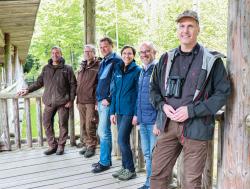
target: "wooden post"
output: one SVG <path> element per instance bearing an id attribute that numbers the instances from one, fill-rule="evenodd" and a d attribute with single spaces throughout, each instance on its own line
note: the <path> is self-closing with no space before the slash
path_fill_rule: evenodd
<path id="1" fill-rule="evenodd" d="M 143 168 L 145 168 L 144 157 L 142 151 L 141 144 L 141 140 L 139 128 L 140 127 L 136 127 L 136 145 L 137 149 L 136 147 L 137 157 L 137 168 L 138 170 L 136 171 L 140 172 L 146 169 Z"/>
<path id="2" fill-rule="evenodd" d="M 4 66 L 5 64 L 4 68 L 5 66 L 6 76 L 7 86 L 10 86 L 12 83 L 12 69 L 11 54 L 11 47 L 10 38 L 10 34 L 6 33 L 5 34 L 5 53 L 4 55 L 5 59 Z"/>
<path id="3" fill-rule="evenodd" d="M 8 115 L 7 106 L 7 99 L 3 99 L 1 100 L 2 102 L 3 114 L 2 118 L 3 118 L 2 122 L 3 120 L 3 129 L 5 144 L 7 150 L 11 150 L 10 136 L 9 131 Z"/>
<path id="4" fill-rule="evenodd" d="M 24 99 L 25 103 L 25 107 L 26 119 L 26 135 L 28 147 L 32 147 L 32 130 L 31 123 L 30 108 L 30 98 L 26 98 Z"/>
<path id="5" fill-rule="evenodd" d="M 14 98 L 13 101 L 13 108 L 14 122 L 15 128 L 14 126 L 15 136 L 15 142 L 16 148 L 19 148 L 20 150 L 21 146 L 21 142 L 20 131 L 19 116 L 19 110 L 18 99 Z"/>
<path id="6" fill-rule="evenodd" d="M 85 44 L 95 44 L 95 34 L 96 30 L 95 15 L 95 7 L 96 1 L 94 0 L 84 0 L 84 19 L 85 37 Z"/>
<path id="7" fill-rule="evenodd" d="M 38 142 L 39 146 L 43 146 L 43 137 L 42 122 L 42 110 L 41 103 L 41 99 L 42 98 L 38 97 L 36 99 L 36 117 L 37 115 L 36 120 L 37 124 L 38 136 Z"/>
<path id="8" fill-rule="evenodd" d="M 76 142 L 75 131 L 74 116 L 74 104 L 73 104 L 69 111 L 69 126 L 70 142 L 71 146 L 76 146 Z"/>
<path id="9" fill-rule="evenodd" d="M 224 135 L 222 161 L 222 168 L 218 188 L 221 189 L 249 189 L 250 183 L 250 104 L 250 89 L 249 85 L 250 77 L 250 31 L 249 27 L 250 23 L 250 0 L 238 0 L 240 1 L 230 0 L 229 5 L 228 32 L 228 56 L 229 75 L 232 82 L 232 93 L 227 103 L 226 109 Z"/>

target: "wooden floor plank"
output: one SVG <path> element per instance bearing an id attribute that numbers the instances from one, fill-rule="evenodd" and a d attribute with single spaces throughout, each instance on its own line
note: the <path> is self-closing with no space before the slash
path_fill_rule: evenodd
<path id="1" fill-rule="evenodd" d="M 112 173 L 120 169 L 121 161 L 113 157 L 113 166 L 108 170 L 99 174 L 93 174 L 91 164 L 99 161 L 99 154 L 98 154 L 91 158 L 87 159 L 78 153 L 80 149 L 69 147 L 67 146 L 65 155 L 59 156 L 55 155 L 47 156 L 43 155 L 43 151 L 47 148 L 38 148 L 30 150 L 24 150 L 9 152 L 5 152 L 0 154 L 0 189 L 25 189 L 42 188 L 47 189 L 72 188 L 83 189 L 94 188 L 107 189 L 130 188 L 132 189 L 137 188 L 143 184 L 145 180 L 145 174 L 138 174 L 137 178 L 126 182 L 112 178 Z"/>

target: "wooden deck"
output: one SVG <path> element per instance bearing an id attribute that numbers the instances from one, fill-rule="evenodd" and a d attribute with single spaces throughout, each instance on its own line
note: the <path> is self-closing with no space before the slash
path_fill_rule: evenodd
<path id="1" fill-rule="evenodd" d="M 0 152 L 0 189 L 12 189 L 16 188 L 21 189 L 32 189 L 36 188 L 53 189 L 69 188 L 74 189 L 88 189 L 92 188 L 99 189 L 113 189 L 124 188 L 135 189 L 143 185 L 145 178 L 145 173 L 138 173 L 137 178 L 127 181 L 120 181 L 112 177 L 111 174 L 120 168 L 121 161 L 113 157 L 113 164 L 112 168 L 102 173 L 94 174 L 91 171 L 91 164 L 99 160 L 99 154 L 91 158 L 87 159 L 78 153 L 79 149 L 67 146 L 65 150 L 65 154 L 61 156 L 56 155 L 46 156 L 42 153 L 47 148 L 36 148 L 24 150 L 25 149 L 8 152 Z"/>

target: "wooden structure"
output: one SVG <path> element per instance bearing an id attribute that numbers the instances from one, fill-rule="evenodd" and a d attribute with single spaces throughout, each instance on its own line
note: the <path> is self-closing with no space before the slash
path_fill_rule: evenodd
<path id="1" fill-rule="evenodd" d="M 223 142 L 222 155 L 222 165 L 219 174 L 219 189 L 250 189 L 250 97 L 250 88 L 249 84 L 250 78 L 250 31 L 249 27 L 250 23 L 250 0 L 243 0 L 239 1 L 229 0 L 229 7 L 228 30 L 228 64 L 230 78 L 232 82 L 232 94 L 229 99 L 227 105 L 225 123 L 222 142 Z"/>
<path id="2" fill-rule="evenodd" d="M 46 148 L 39 147 L 31 149 L 24 149 L 20 151 L 6 152 L 2 152 L 0 156 L 0 181 L 1 179 L 0 189 L 29 189 L 33 188 L 48 189 L 57 189 L 61 188 L 76 189 L 118 189 L 135 189 L 143 185 L 145 181 L 145 173 L 137 173 L 137 177 L 127 182 L 115 179 L 111 176 L 115 171 L 120 170 L 121 162 L 113 158 L 113 164 L 111 169 L 99 174 L 95 174 L 91 172 L 92 167 L 91 164 L 97 162 L 99 159 L 99 154 L 87 159 L 82 157 L 79 153 L 79 149 L 66 146 L 65 153 L 63 156 L 52 155 L 50 156 L 46 156 L 42 153 Z"/>
<path id="3" fill-rule="evenodd" d="M 213 172 L 213 164 L 216 164 L 217 170 L 217 176 L 216 185 L 218 189 L 248 189 L 250 185 L 250 110 L 249 102 L 250 90 L 248 83 L 250 75 L 250 69 L 249 65 L 250 59 L 250 45 L 249 47 L 250 33 L 249 27 L 250 19 L 250 0 L 245 0 L 237 1 L 229 0 L 229 20 L 228 61 L 230 78 L 233 86 L 232 94 L 227 105 L 225 117 L 223 113 L 219 113 L 217 117 L 218 125 L 218 134 L 210 144 L 210 151 L 209 151 L 203 179 L 203 189 L 211 189 L 213 186 Z M 15 0 L 13 1 L 0 1 L 0 8 L 1 12 L 0 19 L 0 64 L 3 65 L 5 72 L 3 72 L 5 80 L 10 84 L 12 83 L 15 71 L 15 67 L 12 60 L 22 63 L 25 59 L 32 34 L 34 25 L 34 20 L 40 0 Z M 0 94 L 0 99 L 2 103 L 1 107 L 3 111 L 1 121 L 2 119 L 4 133 L 7 138 L 7 142 L 5 146 L 6 150 L 10 150 L 13 148 L 23 149 L 21 143 L 19 122 L 17 97 L 13 95 Z M 27 125 L 26 146 L 31 148 L 35 143 L 42 147 L 44 139 L 42 135 L 41 121 L 42 117 L 41 100 L 41 94 L 34 93 L 25 97 L 25 105 Z M 85 14 L 85 43 L 95 43 L 95 0 L 84 0 Z M 30 119 L 30 98 L 35 98 L 36 102 L 38 138 L 34 139 L 32 135 Z M 13 141 L 9 134 L 8 113 L 8 106 L 7 99 L 13 102 L 14 121 L 15 125 L 15 137 Z M 139 147 L 138 131 L 133 131 L 132 137 L 133 149 L 136 159 L 137 165 L 142 168 L 142 156 L 138 151 Z M 74 112 L 71 110 L 70 123 L 70 141 L 71 145 L 75 145 Z M 214 152 L 214 144 L 218 142 L 218 150 Z M 12 169 L 15 167 L 6 167 L 5 170 Z M 114 153 L 117 156 L 117 147 Z M 6 156 L 12 156 L 9 152 Z M 73 186 L 79 187 L 79 183 Z M 217 161 L 214 160 L 217 154 Z M 4 164 L 0 159 L 0 164 Z M 13 60 L 13 53 L 15 58 Z"/>
<path id="4" fill-rule="evenodd" d="M 84 0 L 84 19 L 85 37 L 85 44 L 95 44 L 96 25 L 95 20 L 95 7 L 96 1 L 94 0 Z"/>

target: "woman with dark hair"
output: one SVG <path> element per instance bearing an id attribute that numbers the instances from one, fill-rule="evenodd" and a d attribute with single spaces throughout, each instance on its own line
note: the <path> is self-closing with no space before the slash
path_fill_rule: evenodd
<path id="1" fill-rule="evenodd" d="M 130 144 L 130 134 L 132 130 L 133 125 L 136 125 L 137 121 L 136 112 L 138 111 L 136 110 L 138 87 L 138 80 L 141 69 L 136 63 L 134 59 L 136 51 L 132 46 L 127 45 L 122 48 L 121 53 L 123 63 L 116 66 L 113 79 L 112 93 L 112 97 L 110 111 L 110 119 L 112 124 L 117 124 L 118 130 L 118 143 L 121 151 L 122 159 L 122 168 L 113 174 L 111 175 L 115 178 L 117 178 L 120 180 L 128 180 L 136 177 L 135 169 L 134 165 L 132 152 Z"/>

